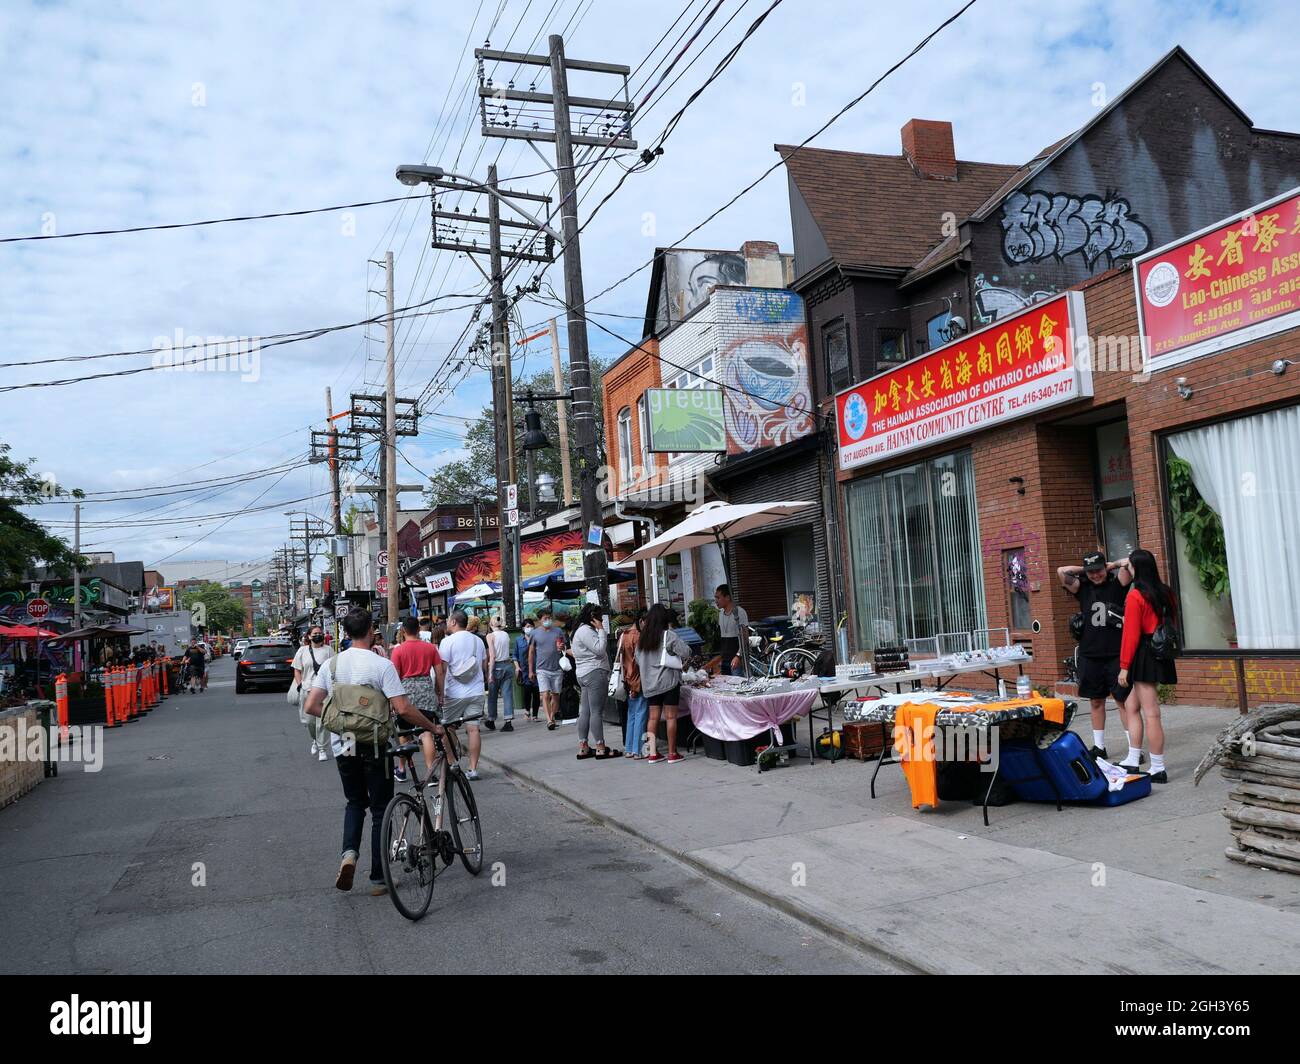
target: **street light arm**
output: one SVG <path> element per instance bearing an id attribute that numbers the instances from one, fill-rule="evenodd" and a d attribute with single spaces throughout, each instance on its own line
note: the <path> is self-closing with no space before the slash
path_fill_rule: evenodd
<path id="1" fill-rule="evenodd" d="M 558 246 L 563 246 L 563 238 L 557 231 L 518 205 L 510 195 L 468 176 L 446 171 L 439 167 L 405 165 L 399 167 L 396 172 L 398 180 L 409 186 L 421 183 L 433 184 L 442 180 L 456 180 L 479 191 L 485 192 L 511 208 L 555 241 Z"/>

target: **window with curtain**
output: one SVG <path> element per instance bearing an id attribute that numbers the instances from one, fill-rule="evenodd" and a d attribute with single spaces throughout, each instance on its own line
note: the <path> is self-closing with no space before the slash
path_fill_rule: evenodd
<path id="1" fill-rule="evenodd" d="M 975 499 L 973 462 L 969 452 L 960 452 L 852 482 L 845 491 L 853 584 L 856 645 L 861 649 L 978 630 L 987 626 Z"/>
<path id="2" fill-rule="evenodd" d="M 1201 537 L 1191 544 L 1170 511 L 1170 525 L 1173 529 L 1177 587 L 1187 649 L 1300 650 L 1300 458 L 1300 406 L 1290 406 L 1167 436 L 1167 453 L 1187 463 L 1197 494 L 1222 523 L 1222 557 Z M 1212 565 L 1226 562 L 1229 587 L 1216 594 Z"/>

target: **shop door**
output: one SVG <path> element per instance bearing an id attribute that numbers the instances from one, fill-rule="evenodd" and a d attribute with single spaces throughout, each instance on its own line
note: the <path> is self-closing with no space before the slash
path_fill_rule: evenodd
<path id="1" fill-rule="evenodd" d="M 1136 513 L 1133 501 L 1132 469 L 1127 419 L 1098 426 L 1095 431 L 1095 447 L 1096 480 L 1095 495 L 1097 536 L 1109 559 L 1125 558 L 1137 545 Z"/>
<path id="2" fill-rule="evenodd" d="M 816 565 L 813 533 L 811 527 L 792 530 L 784 535 L 783 546 L 786 608 L 793 619 L 808 621 L 816 618 Z"/>

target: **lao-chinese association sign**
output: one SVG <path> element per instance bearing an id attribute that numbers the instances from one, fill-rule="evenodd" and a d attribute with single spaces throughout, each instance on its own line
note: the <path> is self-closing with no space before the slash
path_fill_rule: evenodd
<path id="1" fill-rule="evenodd" d="M 1300 188 L 1139 258 L 1133 267 L 1146 370 L 1155 371 L 1300 325 Z"/>
<path id="2" fill-rule="evenodd" d="M 843 470 L 858 467 L 1092 395 L 1091 371 L 1086 357 L 1080 366 L 1074 353 L 1087 348 L 1087 333 L 1082 293 L 1068 291 L 837 394 L 836 403 L 840 465 Z"/>

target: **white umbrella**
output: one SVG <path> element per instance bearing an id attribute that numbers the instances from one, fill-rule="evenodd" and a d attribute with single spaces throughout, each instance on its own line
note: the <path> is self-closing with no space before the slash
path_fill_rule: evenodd
<path id="1" fill-rule="evenodd" d="M 501 595 L 499 585 L 484 582 L 473 585 L 460 592 L 454 597 L 456 601 L 467 601 L 480 598 L 487 599 Z"/>
<path id="2" fill-rule="evenodd" d="M 729 585 L 731 580 L 726 553 L 722 548 L 722 540 L 736 537 L 767 526 L 815 505 L 813 502 L 794 501 L 750 504 L 707 503 L 695 509 L 684 520 L 648 542 L 623 561 L 627 563 L 649 560 L 714 543 L 718 546 Z M 746 640 L 741 640 L 740 647 L 743 674 L 748 674 L 748 649 Z"/>

